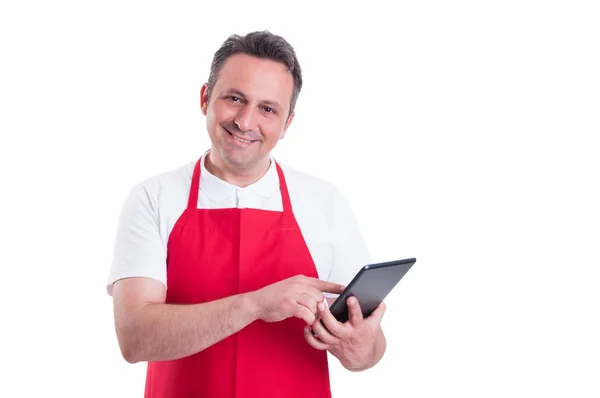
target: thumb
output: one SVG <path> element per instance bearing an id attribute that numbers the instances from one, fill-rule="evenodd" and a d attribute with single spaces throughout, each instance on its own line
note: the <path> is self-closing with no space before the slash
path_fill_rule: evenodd
<path id="1" fill-rule="evenodd" d="M 347 299 L 348 312 L 348 316 L 350 324 L 355 327 L 359 326 L 363 321 L 363 317 L 361 308 L 356 297 L 351 297 Z"/>

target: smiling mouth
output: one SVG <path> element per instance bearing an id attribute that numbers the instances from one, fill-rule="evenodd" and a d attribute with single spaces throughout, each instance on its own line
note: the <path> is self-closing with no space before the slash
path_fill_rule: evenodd
<path id="1" fill-rule="evenodd" d="M 258 140 L 250 140 L 244 139 L 232 133 L 228 130 L 225 128 L 224 128 L 226 132 L 230 134 L 233 138 L 242 143 L 249 144 L 254 142 Z"/>

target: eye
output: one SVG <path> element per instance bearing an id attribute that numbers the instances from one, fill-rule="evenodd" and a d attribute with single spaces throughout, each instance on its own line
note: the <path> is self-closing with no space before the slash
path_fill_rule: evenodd
<path id="1" fill-rule="evenodd" d="M 235 96 L 229 96 L 229 99 L 234 102 L 239 102 L 240 100 L 240 98 Z"/>
<path id="2" fill-rule="evenodd" d="M 272 109 L 273 108 L 267 107 L 262 108 L 266 111 L 265 112 L 271 113 L 275 111 Z"/>

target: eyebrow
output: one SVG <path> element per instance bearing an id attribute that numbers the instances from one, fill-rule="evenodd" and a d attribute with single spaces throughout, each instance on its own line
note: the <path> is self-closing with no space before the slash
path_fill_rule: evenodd
<path id="1" fill-rule="evenodd" d="M 235 95 L 243 98 L 247 98 L 246 94 L 241 91 L 237 89 L 228 89 L 223 92 L 223 94 Z M 260 103 L 267 105 L 269 105 L 280 109 L 284 109 L 283 108 L 277 101 L 269 100 L 261 100 Z"/>

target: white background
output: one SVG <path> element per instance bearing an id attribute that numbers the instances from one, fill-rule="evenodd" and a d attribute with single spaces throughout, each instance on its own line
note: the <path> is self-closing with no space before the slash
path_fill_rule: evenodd
<path id="1" fill-rule="evenodd" d="M 377 368 L 355 375 L 332 363 L 332 387 L 336 397 L 600 397 L 600 262 L 599 161 L 600 103 L 600 16 L 593 1 L 426 1 L 394 3 L 373 0 L 357 5 L 346 2 L 161 2 L 5 1 L 0 8 L 0 117 L 2 297 L 2 377 L 0 397 L 142 397 L 146 364 L 128 365 L 120 355 L 112 321 L 112 301 L 105 290 L 118 214 L 129 188 L 138 181 L 195 159 L 210 145 L 198 103 L 200 85 L 207 79 L 212 55 L 229 34 L 265 29 L 284 36 L 296 49 L 306 78 L 294 123 L 274 153 L 277 160 L 335 183 L 351 201 L 375 261 L 415 256 L 418 262 L 388 299 L 384 327 L 388 340 L 387 354 Z"/>

